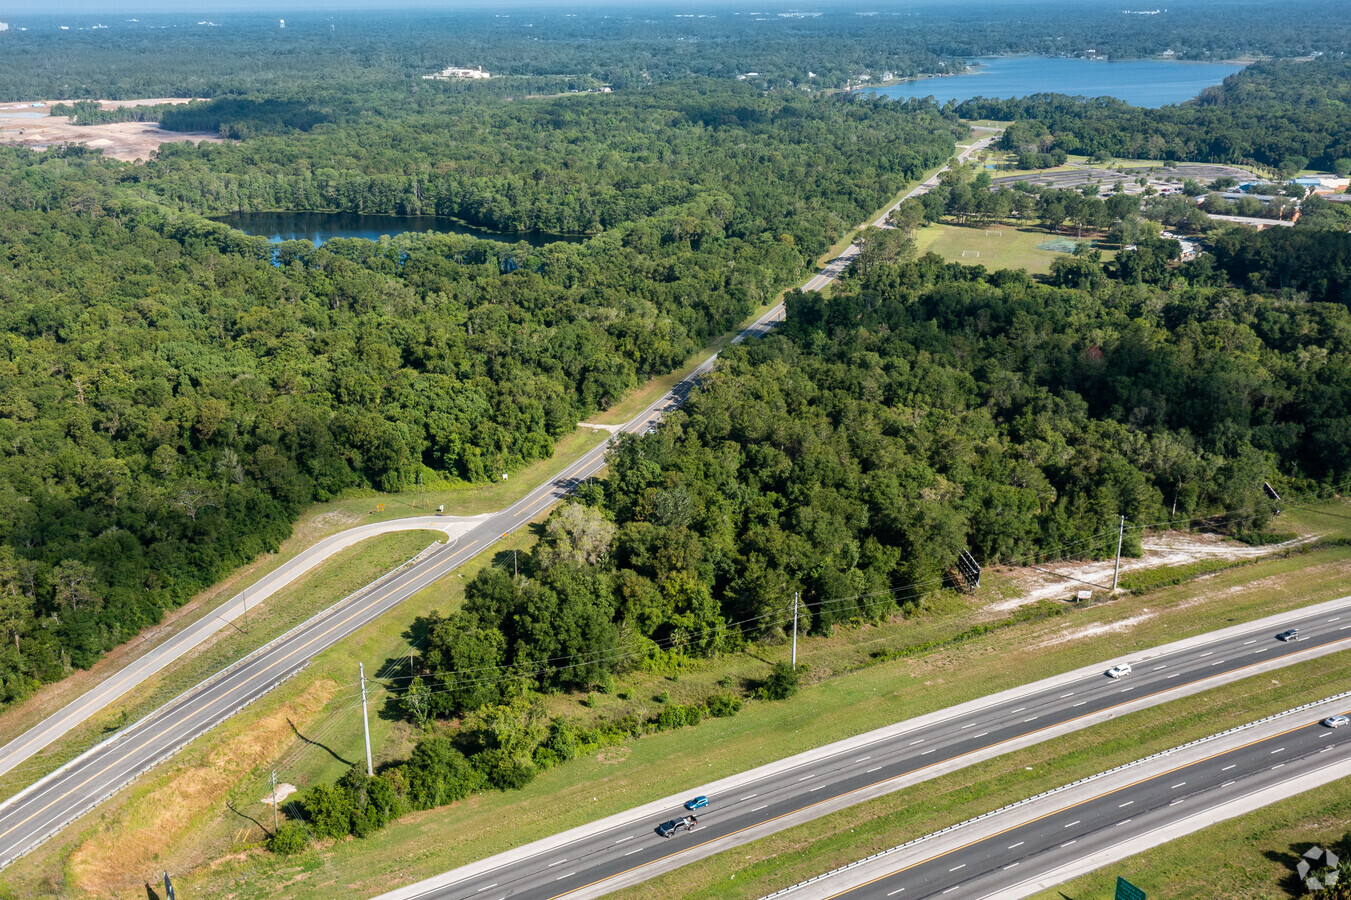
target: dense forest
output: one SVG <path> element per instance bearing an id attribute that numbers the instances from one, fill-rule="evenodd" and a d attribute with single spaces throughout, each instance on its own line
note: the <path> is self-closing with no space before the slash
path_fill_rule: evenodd
<path id="1" fill-rule="evenodd" d="M 1346 302 L 1294 302 L 1174 279 L 1166 291 L 1129 277 L 1130 263 L 1082 288 L 1040 285 L 1024 273 L 945 264 L 933 255 L 911 262 L 879 263 L 830 296 L 790 293 L 786 324 L 772 336 L 736 347 L 657 433 L 624 440 L 614 454 L 610 477 L 549 520 L 528 580 L 489 568 L 469 584 L 463 609 L 432 630 L 427 657 L 437 709 L 448 715 L 469 712 L 515 689 L 509 679 L 485 684 L 455 673 L 494 670 L 527 673 L 534 689 L 578 688 L 598 682 L 609 666 L 666 654 L 707 655 L 782 632 L 786 601 L 800 591 L 814 631 L 904 610 L 944 584 L 961 549 L 991 563 L 1031 559 L 1072 546 L 1087 555 L 1111 549 L 1118 514 L 1137 524 L 1203 520 L 1238 533 L 1261 529 L 1272 513 L 1262 483 L 1338 483 L 1351 475 L 1351 309 Z M 1348 253 L 1351 236 L 1319 233 Z M 1275 249 L 1285 238 L 1261 235 Z"/>
<path id="2" fill-rule="evenodd" d="M 241 143 L 165 146 L 153 162 L 119 173 L 138 194 L 203 213 L 291 209 L 321 209 L 352 212 L 448 215 L 499 231 L 594 232 L 657 215 L 681 205 L 730 201 L 725 229 L 737 237 L 789 235 L 800 250 L 813 257 L 911 177 L 945 159 L 957 134 L 954 116 L 931 104 L 777 93 L 766 97 L 747 87 L 697 80 L 631 95 L 591 95 L 532 102 L 496 103 L 468 98 L 429 98 L 360 113 L 239 100 L 199 104 L 172 112 L 165 123 L 190 128 L 204 125 L 257 133 L 279 117 L 332 116 L 338 121 L 307 124 L 303 133 L 265 134 Z"/>
<path id="3" fill-rule="evenodd" d="M 1018 152 L 1058 152 L 1093 156 L 1256 164 L 1291 174 L 1308 167 L 1351 174 L 1351 60 L 1339 55 L 1307 61 L 1275 61 L 1252 64 L 1186 104 L 1155 109 L 1138 108 L 1115 99 L 1044 95 L 1008 100 L 973 99 L 958 106 L 963 117 L 1019 120 L 1025 126 L 1005 134 L 1003 148 Z"/>
<path id="4" fill-rule="evenodd" d="M 295 819 L 269 843 L 278 852 L 297 852 L 312 837 L 364 836 L 411 809 L 428 809 L 478 790 L 520 788 L 541 771 L 590 749 L 736 712 L 746 697 L 732 689 L 685 707 L 659 698 L 651 716 L 630 713 L 586 725 L 544 713 L 536 692 L 614 690 L 614 677 L 636 667 L 675 672 L 688 661 L 784 639 L 794 595 L 802 597 L 800 627 L 817 634 L 920 609 L 927 594 L 951 583 L 953 562 L 963 548 L 990 563 L 1111 552 L 1118 514 L 1137 524 L 1191 523 L 1256 537 L 1274 514 L 1263 481 L 1294 489 L 1351 478 L 1351 307 L 1173 280 L 1166 289 L 1112 276 L 1078 289 L 1041 284 L 1019 271 L 988 272 L 927 256 L 858 268 L 832 296 L 792 292 L 782 329 L 729 349 L 684 405 L 655 433 L 623 439 L 607 476 L 555 511 L 519 574 L 488 566 L 468 584 L 462 609 L 418 622 L 425 648 L 413 675 L 393 677 L 404 712 L 420 726 L 444 718 L 405 760 L 369 778 L 356 767 L 335 784 L 314 786 L 289 807 Z M 797 686 L 792 670 L 782 663 L 754 691 L 755 698 L 784 699 Z M 1318 234 L 1347 253 L 1351 235 Z"/>
<path id="5" fill-rule="evenodd" d="M 1020 53 L 1137 58 L 1170 52 L 1178 59 L 1289 57 L 1344 52 L 1351 36 L 1341 5 L 1331 0 L 1234 0 L 1226 5 L 1226 26 L 1217 29 L 1209 0 L 1176 0 L 1160 15 L 1134 15 L 1115 5 L 1087 5 L 1066 0 L 976 0 L 956 6 L 896 4 L 880 10 L 860 10 L 856 4 L 827 0 L 810 13 L 738 11 L 713 7 L 608 4 L 588 12 L 525 2 L 479 8 L 382 10 L 219 14 L 215 27 L 198 23 L 200 13 L 146 14 L 131 22 L 117 15 L 5 15 L 13 27 L 0 35 L 0 99 L 217 97 L 259 92 L 273 99 L 291 99 L 319 92 L 342 96 L 470 91 L 508 96 L 592 88 L 604 83 L 624 92 L 694 75 L 729 80 L 753 72 L 756 86 L 839 88 L 865 72 L 873 78 L 951 72 L 975 56 Z M 454 64 L 478 65 L 507 78 L 468 86 L 420 81 L 420 76 Z"/>
<path id="6" fill-rule="evenodd" d="M 402 490 L 421 478 L 479 480 L 551 453 L 554 440 L 649 376 L 667 371 L 805 273 L 817 256 L 916 176 L 946 160 L 963 131 L 955 107 L 829 93 L 855 76 L 951 72 L 979 53 L 1222 56 L 1338 52 L 1351 32 L 1324 0 L 1242 2 L 1221 42 L 1203 0 L 1184 0 L 1162 19 L 1033 0 L 1012 20 L 1004 3 L 860 18 L 844 6 L 816 15 L 658 21 L 644 8 L 601 21 L 538 9 L 511 21 L 487 12 L 310 15 L 229 17 L 211 37 L 168 14 L 102 29 L 28 16 L 0 36 L 0 97 L 71 100 L 55 110 L 91 122 L 158 117 L 167 129 L 229 136 L 223 144 L 167 144 L 148 163 L 118 163 L 80 146 L 0 153 L 0 704 L 84 665 L 285 536 L 303 505 L 354 490 Z M 1064 231 L 1110 227 L 1139 246 L 1108 267 L 1089 253 L 1066 258 L 1048 284 L 911 259 L 906 243 L 872 240 L 838 300 L 794 296 L 788 333 L 735 354 L 669 429 L 619 448 L 613 479 L 546 542 L 530 584 L 480 584 L 466 611 L 483 646 L 438 648 L 450 670 L 468 653 L 530 671 L 581 646 L 673 646 L 708 654 L 759 635 L 736 624 L 759 616 L 791 586 L 810 597 L 814 628 L 887 609 L 840 599 L 935 580 L 959 545 L 997 560 L 1096 534 L 1103 517 L 1209 514 L 1242 503 L 1257 474 L 1327 480 L 1346 474 L 1338 445 L 1342 308 L 1254 299 L 1222 284 L 1320 303 L 1346 303 L 1345 249 L 1336 236 L 1228 237 L 1207 265 L 1174 266 L 1172 245 L 1129 232 L 1139 212 L 1125 200 L 1037 190 L 988 192 L 980 174 L 961 171 L 905 213 L 916 221 L 1029 215 Z M 1029 153 L 1104 152 L 1111 139 L 1205 158 L 1227 154 L 1283 166 L 1344 157 L 1344 61 L 1255 66 L 1191 106 L 1154 111 L 1052 98 L 963 110 L 1043 122 Z M 206 218 L 237 211 L 311 210 L 449 215 L 496 231 L 590 236 L 540 247 L 443 235 L 271 245 Z M 1257 360 L 1214 406 L 1197 405 L 1183 362 L 1208 347 L 1195 330 Z M 509 77 L 478 84 L 422 80 L 447 63 L 478 64 Z M 186 105 L 103 111 L 83 98 L 202 97 Z M 1081 357 L 1110 353 L 1142 368 L 1108 378 Z M 603 670 L 535 675 L 538 688 L 577 687 Z M 1326 355 L 1262 329 L 1284 315 L 1292 334 L 1321 336 Z M 1208 127 L 1232 135 L 1233 147 L 1207 150 L 1187 142 Z M 475 707 L 447 683 L 436 713 Z M 1197 209 L 1147 204 L 1145 215 L 1185 217 Z M 606 538 L 595 553 L 574 547 L 576 533 Z M 1261 127 L 1237 133 L 1238 110 L 1251 110 Z M 446 59 L 447 46 L 473 48 L 473 58 Z"/>
<path id="7" fill-rule="evenodd" d="M 0 148 L 0 558 L 0 682 L 6 702 L 76 666 L 85 666 L 245 560 L 281 542 L 302 505 L 356 488 L 404 489 L 418 477 L 481 480 L 552 452 L 553 440 L 651 375 L 667 372 L 803 272 L 813 257 L 922 170 L 948 158 L 956 131 L 950 116 L 931 104 L 903 105 L 791 94 L 767 99 L 746 87 L 718 86 L 689 96 L 599 97 L 587 116 L 573 98 L 515 103 L 504 111 L 468 108 L 420 131 L 446 154 L 431 153 L 397 122 L 348 134 L 314 132 L 220 148 L 174 148 L 149 165 L 116 164 L 75 146 L 42 153 Z M 210 190 L 207 163 L 219 167 L 218 178 L 279 202 L 276 190 L 342 184 L 358 208 L 371 209 L 393 197 L 480 191 L 477 219 L 501 226 L 528 224 L 606 229 L 583 244 L 555 242 L 539 249 L 450 235 L 405 235 L 395 240 L 268 243 L 190 213 L 175 192 Z M 341 143 L 344 169 L 270 179 L 250 167 L 300 171 L 307 153 L 334 153 Z M 448 165 L 405 175 L 423 153 Z M 539 130 L 542 153 L 526 152 L 530 130 Z"/>

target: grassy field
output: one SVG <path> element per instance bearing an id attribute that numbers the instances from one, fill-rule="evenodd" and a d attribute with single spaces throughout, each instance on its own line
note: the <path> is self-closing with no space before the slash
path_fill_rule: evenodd
<path id="1" fill-rule="evenodd" d="M 1049 274 L 1051 263 L 1060 253 L 1037 249 L 1038 244 L 1060 237 L 1039 228 L 1021 227 L 1005 224 L 972 227 L 946 224 L 927 225 L 916 233 L 917 250 L 921 254 L 931 250 L 948 261 L 983 266 L 992 271 L 1005 268 L 1023 268 L 1034 274 Z"/>
<path id="2" fill-rule="evenodd" d="M 1164 897 L 1173 900 L 1269 900 L 1307 896 L 1290 882 L 1300 855 L 1312 844 L 1342 849 L 1351 834 L 1351 785 L 1342 780 L 1213 826 L 1129 858 L 1034 896 L 1033 900 L 1111 900 L 1118 875 L 1144 889 L 1150 897 Z"/>
<path id="3" fill-rule="evenodd" d="M 167 829 L 156 866 L 167 864 L 197 896 L 263 897 L 281 882 L 291 897 L 324 897 L 373 893 L 625 808 L 840 738 L 1114 655 L 1341 594 L 1351 566 L 1351 547 L 1325 547 L 1236 568 L 1140 597 L 1096 604 L 1050 619 L 1007 626 L 976 639 L 948 643 L 968 629 L 976 609 L 969 600 L 942 597 L 922 616 L 805 640 L 798 656 L 808 667 L 808 687 L 789 703 L 752 703 L 735 719 L 706 721 L 697 731 L 655 734 L 546 773 L 523 792 L 478 796 L 445 809 L 411 815 L 379 835 L 313 850 L 299 861 L 279 862 L 254 847 L 263 832 L 244 816 L 262 817 L 267 774 L 275 764 L 283 779 L 302 787 L 334 776 L 360 755 L 360 730 L 351 698 L 351 670 L 360 658 L 371 670 L 408 652 L 407 625 L 417 612 L 456 605 L 463 580 L 452 578 L 432 587 L 358 636 L 323 654 L 302 678 L 292 681 L 114 801 L 69 833 L 15 866 L 9 881 L 35 894 L 71 894 L 75 883 L 98 887 L 106 896 L 140 896 L 134 884 L 109 878 L 110 847 L 125 846 L 165 793 L 196 773 L 226 768 L 212 753 L 240 760 L 179 829 Z M 727 657 L 678 671 L 629 675 L 592 710 L 566 694 L 547 698 L 551 712 L 580 716 L 612 716 L 626 709 L 654 712 L 653 695 L 667 690 L 678 702 L 701 699 L 728 681 L 762 677 L 770 663 L 787 656 L 787 647 L 765 647 L 752 656 Z M 415 736 L 376 700 L 373 727 L 378 759 L 400 759 Z M 508 549 L 529 544 L 529 532 L 519 532 L 476 563 L 509 565 Z M 938 641 L 935 648 L 879 665 L 871 652 L 916 646 Z M 1132 620 L 1124 632 L 1100 633 L 1094 627 Z M 65 872 L 53 890 L 43 888 L 44 873 Z M 295 718 L 309 744 L 286 729 L 284 719 Z M 1319 515 L 1307 510 L 1293 527 L 1307 528 Z M 118 870 L 140 875 L 149 865 L 143 861 Z M 1325 517 L 1334 529 L 1347 521 Z M 1324 662 L 1325 677 L 1339 676 Z"/>

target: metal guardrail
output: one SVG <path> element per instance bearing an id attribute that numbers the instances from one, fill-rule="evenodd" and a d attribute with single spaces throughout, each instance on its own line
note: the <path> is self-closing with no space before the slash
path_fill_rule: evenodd
<path id="1" fill-rule="evenodd" d="M 1327 703 L 1351 697 L 1351 690 L 1324 698 L 1290 709 L 1144 757 L 1049 790 L 890 848 L 878 852 L 827 872 L 763 896 L 758 900 L 771 900 L 874 861 L 905 850 L 993 817 L 1063 792 L 1177 753 L 1184 750 L 1252 729 L 1262 724 L 1296 714 Z"/>

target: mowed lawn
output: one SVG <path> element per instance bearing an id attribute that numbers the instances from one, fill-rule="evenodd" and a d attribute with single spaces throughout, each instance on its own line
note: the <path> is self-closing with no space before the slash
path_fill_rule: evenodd
<path id="1" fill-rule="evenodd" d="M 997 224 L 990 227 L 978 226 L 971 227 L 945 224 L 923 226 L 915 235 L 918 251 L 921 255 L 930 250 L 948 261 L 983 266 L 990 271 L 1009 268 L 1023 268 L 1034 274 L 1048 274 L 1053 260 L 1062 253 L 1037 249 L 1037 245 L 1064 235 L 1056 235 L 1040 229 Z"/>

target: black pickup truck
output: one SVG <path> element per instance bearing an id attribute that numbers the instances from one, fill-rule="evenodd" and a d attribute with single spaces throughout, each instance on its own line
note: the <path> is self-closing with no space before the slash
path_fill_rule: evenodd
<path id="1" fill-rule="evenodd" d="M 692 829 L 697 823 L 697 818 L 692 816 L 686 816 L 664 822 L 655 829 L 657 834 L 663 837 L 669 838 L 683 827 L 687 831 Z"/>

